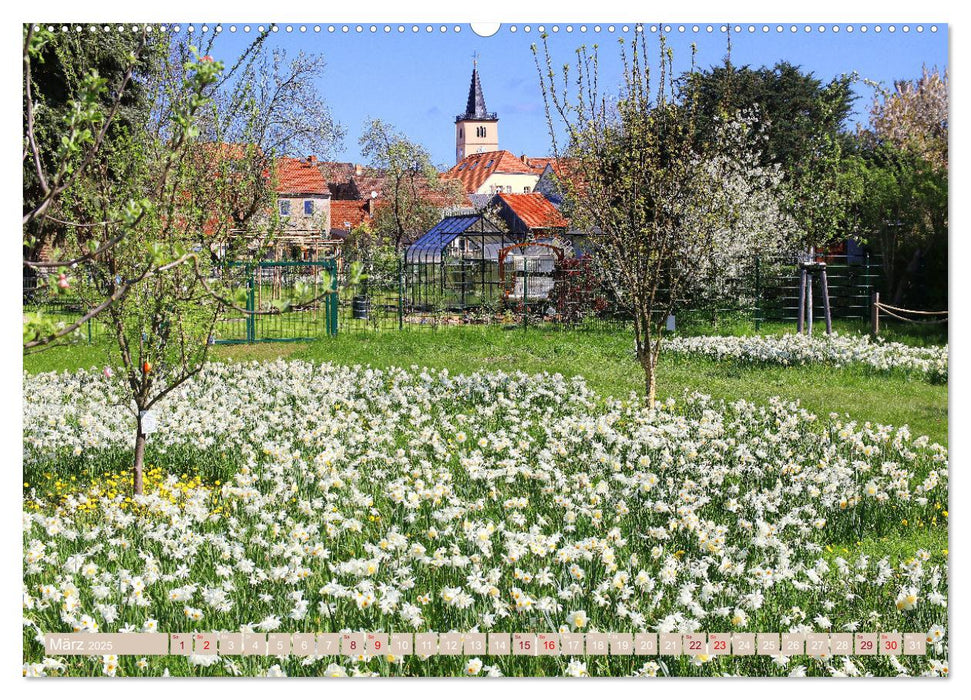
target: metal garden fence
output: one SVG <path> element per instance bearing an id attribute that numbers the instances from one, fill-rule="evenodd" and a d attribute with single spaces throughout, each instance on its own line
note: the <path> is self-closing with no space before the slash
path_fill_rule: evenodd
<path id="1" fill-rule="evenodd" d="M 239 262 L 229 263 L 220 273 L 226 277 L 223 282 L 243 304 L 236 304 L 240 309 L 229 309 L 216 325 L 214 340 L 215 344 L 226 344 L 309 340 L 337 333 L 338 324 L 337 264 L 335 260 L 328 259 L 319 261 L 283 261 Z"/>
<path id="2" fill-rule="evenodd" d="M 629 323 L 629 318 L 596 274 L 588 257 L 543 258 L 512 251 L 503 259 L 452 257 L 421 258 L 404 256 L 363 261 L 364 280 L 352 287 L 346 276 L 348 265 L 340 265 L 334 260 L 230 263 L 219 272 L 240 309 L 227 309 L 217 326 L 214 342 L 221 344 L 309 340 L 332 334 L 406 330 L 433 330 L 451 326 L 496 324 L 511 327 L 558 329 L 601 329 Z M 677 318 L 698 318 L 714 321 L 727 316 L 750 320 L 757 328 L 764 322 L 795 322 L 799 305 L 799 269 L 794 256 L 750 257 L 735 266 L 742 273 L 713 285 L 701 285 L 678 303 Z M 880 258 L 862 254 L 818 256 L 827 265 L 833 319 L 869 319 L 872 296 L 881 284 Z M 68 295 L 51 293 L 46 285 L 24 275 L 24 310 L 39 310 L 71 322 L 84 312 L 84 304 Z M 84 329 L 89 341 L 105 334 L 104 326 L 96 318 Z M 820 304 L 813 312 L 821 320 L 823 312 Z"/>
<path id="3" fill-rule="evenodd" d="M 230 262 L 215 273 L 223 289 L 238 308 L 225 309 L 214 330 L 213 344 L 229 344 L 309 340 L 338 333 L 338 273 L 336 260 L 326 259 L 319 261 L 290 261 Z M 39 311 L 56 321 L 73 322 L 88 310 L 89 305 L 71 292 L 57 292 L 45 278 L 32 274 L 24 274 L 23 311 Z M 109 330 L 96 316 L 79 329 L 89 342 L 107 336 Z"/>

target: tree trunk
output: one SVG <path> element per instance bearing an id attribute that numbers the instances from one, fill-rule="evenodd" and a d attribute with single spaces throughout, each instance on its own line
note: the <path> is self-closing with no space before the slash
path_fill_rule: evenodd
<path id="1" fill-rule="evenodd" d="M 920 268 L 920 264 L 923 251 L 918 246 L 915 250 L 910 260 L 905 268 L 899 276 L 897 282 L 897 287 L 894 293 L 892 303 L 898 306 L 902 306 L 906 300 L 906 292 L 913 279 L 917 274 Z"/>
<path id="2" fill-rule="evenodd" d="M 652 361 L 649 367 L 645 369 L 646 375 L 646 392 L 648 408 L 652 410 L 655 406 L 656 400 L 656 363 Z"/>
<path id="3" fill-rule="evenodd" d="M 144 455 L 146 443 L 146 436 L 142 429 L 142 423 L 140 414 L 137 420 L 137 426 L 135 448 L 135 455 L 133 471 L 133 490 L 136 495 L 141 495 L 143 492 L 143 473 Z"/>
<path id="4" fill-rule="evenodd" d="M 657 357 L 649 345 L 643 349 L 643 355 L 641 359 L 641 364 L 645 374 L 645 395 L 647 400 L 648 408 L 653 409 L 656 401 L 656 387 L 657 383 L 656 376 Z"/>

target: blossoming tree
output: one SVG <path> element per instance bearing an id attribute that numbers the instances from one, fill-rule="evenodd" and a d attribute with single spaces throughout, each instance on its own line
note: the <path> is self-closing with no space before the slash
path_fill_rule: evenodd
<path id="1" fill-rule="evenodd" d="M 773 198 L 779 183 L 779 172 L 759 166 L 750 122 L 736 115 L 725 115 L 713 137 L 701 139 L 697 125 L 697 102 L 678 93 L 673 76 L 672 53 L 661 38 L 658 82 L 653 82 L 644 32 L 639 29 L 632 42 L 620 41 L 624 81 L 618 98 L 609 97 L 598 85 L 598 47 L 578 49 L 574 75 L 566 64 L 559 80 L 544 36 L 543 54 L 533 45 L 555 154 L 569 157 L 570 173 L 561 183 L 573 208 L 574 218 L 589 228 L 598 268 L 622 307 L 632 314 L 637 358 L 645 373 L 645 391 L 652 406 L 656 395 L 656 371 L 666 319 L 698 284 L 724 270 L 741 249 L 753 252 L 772 244 L 782 229 L 774 224 L 785 219 Z M 557 132 L 565 130 L 567 143 L 561 149 Z"/>

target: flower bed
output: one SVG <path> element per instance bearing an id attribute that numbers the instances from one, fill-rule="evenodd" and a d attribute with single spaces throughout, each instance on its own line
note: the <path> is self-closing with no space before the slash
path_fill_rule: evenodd
<path id="1" fill-rule="evenodd" d="M 132 498 L 117 465 L 132 438 L 132 416 L 118 405 L 124 394 L 119 380 L 88 372 L 24 376 L 24 612 L 25 674 L 240 675 L 723 675 L 943 675 L 947 666 L 947 449 L 899 429 L 813 415 L 795 404 L 722 403 L 696 394 L 649 411 L 637 400 L 601 400 L 578 379 L 493 372 L 458 377 L 442 372 L 370 369 L 278 362 L 269 364 L 215 365 L 165 399 L 150 441 L 152 468 L 145 496 Z M 875 631 L 925 632 L 932 638 L 927 657 L 784 658 L 501 657 L 361 658 L 190 657 L 44 658 L 40 634 L 71 630 L 304 631 Z M 233 472 L 226 480 L 194 475 L 193 454 L 232 460 Z"/>
<path id="2" fill-rule="evenodd" d="M 861 365 L 883 372 L 898 370 L 919 375 L 931 381 L 946 382 L 948 375 L 948 346 L 917 347 L 879 340 L 873 343 L 867 335 L 841 335 L 834 333 L 830 335 L 821 334 L 812 336 L 789 334 L 778 336 L 693 336 L 672 338 L 664 340 L 664 348 L 670 352 L 701 355 L 718 360 L 730 360 L 746 363 L 785 365 L 823 364 L 836 366 Z"/>

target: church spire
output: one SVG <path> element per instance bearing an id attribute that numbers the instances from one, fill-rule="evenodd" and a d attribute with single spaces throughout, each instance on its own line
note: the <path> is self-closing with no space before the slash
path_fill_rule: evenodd
<path id="1" fill-rule="evenodd" d="M 474 53 L 472 75 L 465 112 L 456 116 L 455 123 L 456 149 L 456 162 L 461 162 L 468 154 L 498 151 L 498 114 L 488 112 L 485 101 L 478 72 L 477 57 Z"/>
<path id="2" fill-rule="evenodd" d="M 477 68 L 477 56 L 473 56 L 473 69 L 465 113 L 457 116 L 456 121 L 465 120 L 494 120 L 497 118 L 495 113 L 488 113 Z"/>

